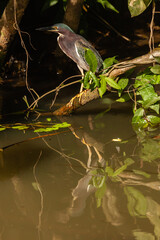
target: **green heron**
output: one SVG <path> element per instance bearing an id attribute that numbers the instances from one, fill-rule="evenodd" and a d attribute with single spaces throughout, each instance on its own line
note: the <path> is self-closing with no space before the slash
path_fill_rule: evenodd
<path id="1" fill-rule="evenodd" d="M 77 66 L 79 69 L 82 75 L 83 78 L 84 74 L 83 70 L 88 71 L 89 71 L 89 66 L 85 59 L 85 52 L 86 48 L 90 49 L 95 54 L 97 61 L 97 68 L 96 72 L 98 72 L 101 67 L 102 67 L 103 61 L 99 53 L 98 52 L 86 39 L 79 35 L 73 32 L 73 30 L 68 26 L 62 23 L 58 23 L 52 26 L 39 28 L 36 30 L 55 32 L 59 34 L 58 39 L 57 37 L 58 44 L 62 51 L 77 64 Z"/>

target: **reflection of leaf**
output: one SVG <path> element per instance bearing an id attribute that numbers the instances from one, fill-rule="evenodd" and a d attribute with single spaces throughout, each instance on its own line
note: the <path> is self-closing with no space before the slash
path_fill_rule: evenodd
<path id="1" fill-rule="evenodd" d="M 143 161 L 151 162 L 151 161 L 155 160 L 160 157 L 160 146 L 159 142 L 156 141 L 152 139 L 148 139 L 147 141 L 143 143 L 143 147 L 141 151 L 140 157 L 141 157 Z"/>
<path id="2" fill-rule="evenodd" d="M 99 187 L 95 193 L 95 195 L 97 203 L 97 207 L 100 207 L 101 205 L 102 199 L 106 191 L 106 182 L 104 181 L 102 186 L 100 188 Z"/>
<path id="3" fill-rule="evenodd" d="M 133 187 L 126 187 L 125 186 L 124 191 L 127 197 L 128 201 L 128 206 L 127 204 L 128 210 L 131 216 L 146 217 L 147 207 L 147 203 L 146 199 L 142 193 Z"/>
<path id="4" fill-rule="evenodd" d="M 135 238 L 135 240 L 155 240 L 154 234 L 153 236 L 151 233 L 136 231 L 134 230 L 133 234 Z"/>
<path id="5" fill-rule="evenodd" d="M 151 176 L 151 175 L 143 171 L 138 170 L 134 169 L 133 168 L 133 172 L 136 174 L 141 175 L 147 178 L 150 178 Z"/>

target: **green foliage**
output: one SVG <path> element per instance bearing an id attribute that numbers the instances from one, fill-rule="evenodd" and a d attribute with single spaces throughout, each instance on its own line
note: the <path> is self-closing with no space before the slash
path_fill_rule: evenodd
<path id="1" fill-rule="evenodd" d="M 134 17 L 139 15 L 146 10 L 146 9 L 150 4 L 152 1 L 153 0 L 128 0 L 128 7 L 131 14 L 131 17 Z"/>
<path id="2" fill-rule="evenodd" d="M 66 122 L 60 123 L 55 124 L 51 123 L 51 119 L 49 118 L 50 119 L 46 118 L 47 122 L 37 122 L 30 124 L 17 123 L 13 125 L 13 124 L 0 125 L 0 131 L 3 131 L 7 129 L 19 130 L 23 130 L 32 129 L 34 128 L 34 132 L 49 132 L 53 131 L 58 130 L 61 128 L 66 128 L 72 126 Z"/>
<path id="3" fill-rule="evenodd" d="M 118 13 L 119 13 L 117 9 L 107 0 L 97 0 L 97 2 L 98 2 L 105 8 L 111 9 L 112 10 Z"/>
<path id="4" fill-rule="evenodd" d="M 100 207 L 101 205 L 102 200 L 104 195 L 106 191 L 106 181 L 109 176 L 114 182 L 117 178 L 119 174 L 120 174 L 127 169 L 127 167 L 133 164 L 134 162 L 134 160 L 130 158 L 128 158 L 124 160 L 124 164 L 120 167 L 115 170 L 110 166 L 109 167 L 107 162 L 107 166 L 103 170 L 102 168 L 93 170 L 89 173 L 92 175 L 92 180 L 91 178 L 90 184 L 94 186 L 97 190 L 96 190 L 95 194 L 97 205 L 97 207 Z"/>

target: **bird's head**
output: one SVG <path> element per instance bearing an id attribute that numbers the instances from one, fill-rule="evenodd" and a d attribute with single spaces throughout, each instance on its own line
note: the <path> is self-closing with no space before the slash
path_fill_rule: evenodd
<path id="1" fill-rule="evenodd" d="M 55 32 L 59 34 L 64 35 L 69 31 L 69 32 L 73 32 L 73 31 L 70 27 L 65 24 L 61 23 L 58 23 L 51 26 L 45 27 L 44 27 L 36 29 L 37 30 L 42 31 Z"/>

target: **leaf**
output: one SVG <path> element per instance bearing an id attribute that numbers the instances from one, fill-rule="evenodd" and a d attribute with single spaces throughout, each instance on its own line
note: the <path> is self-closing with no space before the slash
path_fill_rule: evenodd
<path id="1" fill-rule="evenodd" d="M 105 79 L 109 86 L 110 86 L 116 89 L 121 89 L 119 85 L 111 78 L 104 76 Z"/>
<path id="2" fill-rule="evenodd" d="M 150 71 L 151 69 L 151 73 L 152 72 L 155 74 L 160 74 L 160 65 L 156 65 L 152 67 L 151 67 Z"/>
<path id="3" fill-rule="evenodd" d="M 23 130 L 30 128 L 29 127 L 25 125 L 20 125 L 18 126 L 13 126 L 12 129 Z"/>
<path id="4" fill-rule="evenodd" d="M 128 84 L 129 80 L 128 78 L 122 78 L 118 81 L 118 85 L 119 85 L 121 89 L 125 89 Z"/>
<path id="5" fill-rule="evenodd" d="M 41 11 L 44 11 L 48 9 L 48 8 L 53 6 L 57 4 L 58 2 L 58 0 L 45 0 L 45 2 L 43 6 Z"/>
<path id="6" fill-rule="evenodd" d="M 159 110 L 160 106 L 159 104 L 153 104 L 155 105 L 151 105 L 149 108 L 153 110 L 158 114 L 159 114 Z"/>
<path id="7" fill-rule="evenodd" d="M 147 118 L 147 120 L 151 123 L 155 125 L 160 123 L 160 117 L 159 117 L 152 115 L 148 115 Z"/>
<path id="8" fill-rule="evenodd" d="M 130 100 L 132 95 L 133 95 L 131 92 L 130 96 L 128 93 L 125 93 L 125 94 L 121 96 L 121 97 L 116 100 L 118 102 L 126 102 Z"/>
<path id="9" fill-rule="evenodd" d="M 100 77 L 100 87 L 98 89 L 100 97 L 102 98 L 102 97 L 106 91 L 108 89 L 106 87 L 107 83 L 105 79 L 105 77 L 101 76 Z"/>
<path id="10" fill-rule="evenodd" d="M 144 109 L 142 108 L 138 108 L 140 109 L 136 110 L 132 119 L 132 124 L 136 124 L 139 123 L 140 119 L 143 117 L 144 113 Z"/>
<path id="11" fill-rule="evenodd" d="M 96 72 L 97 68 L 97 66 L 98 62 L 97 64 L 97 59 L 95 55 L 92 51 L 93 50 L 91 50 L 87 48 L 85 48 L 85 59 L 89 65 L 90 69 L 90 71 L 95 72 Z"/>
<path id="12" fill-rule="evenodd" d="M 106 69 L 113 65 L 114 64 L 119 62 L 115 59 L 116 57 L 117 56 L 113 56 L 115 57 L 107 58 L 103 61 L 103 69 Z"/>
<path id="13" fill-rule="evenodd" d="M 84 88 L 89 89 L 90 87 L 89 80 L 90 82 L 90 72 L 89 71 L 85 73 L 84 80 L 83 79 Z"/>
<path id="14" fill-rule="evenodd" d="M 104 8 L 107 7 L 107 8 L 112 10 L 118 13 L 120 12 L 107 0 L 97 0 L 98 3 L 99 1 L 100 5 L 101 3 Z"/>
<path id="15" fill-rule="evenodd" d="M 0 131 L 3 131 L 7 128 L 4 127 L 0 127 Z"/>
<path id="16" fill-rule="evenodd" d="M 90 77 L 93 81 L 95 85 L 94 84 L 94 88 L 97 87 L 99 87 L 99 80 L 94 73 L 90 71 Z"/>
<path id="17" fill-rule="evenodd" d="M 143 11 L 147 10 L 146 9 L 152 1 L 153 0 L 128 0 L 128 7 L 131 14 L 131 17 L 134 17 L 140 15 Z"/>
<path id="18" fill-rule="evenodd" d="M 134 162 L 134 160 L 132 158 L 128 158 L 124 160 L 124 163 L 128 166 L 132 165 Z"/>

